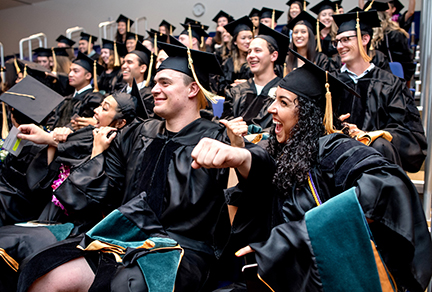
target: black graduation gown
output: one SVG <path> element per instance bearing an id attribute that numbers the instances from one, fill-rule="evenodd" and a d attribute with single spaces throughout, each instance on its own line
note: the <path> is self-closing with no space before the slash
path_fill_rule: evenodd
<path id="1" fill-rule="evenodd" d="M 405 21 L 405 16 L 408 11 L 406 11 L 401 15 L 399 15 L 398 21 L 400 28 L 404 29 L 407 33 L 411 28 L 411 26 L 414 19 L 414 14 L 406 20 Z"/>
<path id="2" fill-rule="evenodd" d="M 425 218 L 417 191 L 401 168 L 384 160 L 375 150 L 341 134 L 332 134 L 319 139 L 319 154 L 318 165 L 311 170 L 312 178 L 320 198 L 324 202 L 353 186 L 366 218 L 373 220 L 370 226 L 378 248 L 384 261 L 398 284 L 412 291 L 424 291 L 429 282 L 432 272 L 432 245 Z M 296 190 L 294 186 L 289 194 L 275 196 L 275 213 L 280 216 L 276 222 L 282 223 L 274 228 L 270 237 L 266 242 L 251 244 L 256 253 L 260 276 L 276 291 L 322 291 L 322 285 L 313 250 L 305 228 L 303 219 L 306 212 L 316 206 L 311 190 L 308 185 Z"/>
<path id="3" fill-rule="evenodd" d="M 223 75 L 220 76 L 219 81 L 219 85 L 218 93 L 222 95 L 225 95 L 225 91 L 231 88 L 231 86 L 230 86 L 235 80 L 240 79 L 248 79 L 253 77 L 253 75 L 248 66 L 247 62 L 242 65 L 239 72 L 234 72 L 234 64 L 232 59 L 230 56 L 222 65 Z"/>
<path id="4" fill-rule="evenodd" d="M 341 98 L 337 111 L 337 116 L 348 113 L 352 114 L 346 122 L 356 124 L 358 128 L 364 131 L 384 130 L 389 132 L 393 137 L 391 144 L 393 146 L 394 156 L 399 156 L 404 170 L 411 172 L 417 172 L 420 168 L 425 158 L 427 149 L 427 143 L 419 114 L 410 91 L 401 79 L 379 68 L 375 67 L 355 84 L 347 73 L 338 73 L 337 77 L 359 93 L 362 98 L 357 98 L 346 92 Z"/>
<path id="5" fill-rule="evenodd" d="M 388 59 L 393 62 L 398 62 L 402 65 L 404 72 L 404 78 L 406 81 L 410 81 L 415 71 L 415 65 L 413 62 L 413 55 L 410 48 L 409 44 L 409 40 L 402 32 L 398 31 L 392 31 L 386 34 L 385 34 L 384 38 L 376 49 L 380 51 L 387 56 Z M 388 40 L 388 45 L 386 44 Z"/>
<path id="6" fill-rule="evenodd" d="M 98 61 L 100 57 L 100 53 L 99 55 L 97 52 L 93 52 L 95 53 L 87 56 L 92 59 L 93 60 L 94 60 Z"/>
<path id="7" fill-rule="evenodd" d="M 94 113 L 94 109 L 98 107 L 103 100 L 103 96 L 98 92 L 93 92 L 93 88 L 91 88 L 75 96 L 71 95 L 67 96 L 57 107 L 54 111 L 54 115 L 48 120 L 47 125 L 52 128 L 70 126 L 70 121 L 73 115 L 77 114 L 81 117 L 93 117 Z"/>
<path id="8" fill-rule="evenodd" d="M 51 198 L 51 192 L 46 190 L 38 189 L 30 189 L 27 183 L 27 177 L 32 175 L 28 171 L 29 164 L 34 158 L 43 146 L 28 142 L 23 148 L 20 154 L 16 158 L 13 154 L 8 154 L 0 168 L 0 226 L 8 225 L 37 219 L 43 208 Z"/>
<path id="9" fill-rule="evenodd" d="M 224 139 L 223 129 L 218 125 L 204 119 L 199 119 L 191 123 L 169 140 L 164 121 L 150 119 L 143 122 L 134 122 L 122 130 L 121 134 L 116 137 L 108 150 L 81 165 L 65 181 L 60 188 L 64 188 L 65 193 L 71 193 L 80 192 L 90 199 L 96 198 L 100 201 L 113 208 L 125 203 L 143 191 L 147 192 L 148 203 L 155 212 L 168 234 L 183 246 L 207 254 L 213 254 L 212 246 L 216 246 L 216 256 L 220 247 L 225 241 L 222 236 L 218 240 L 221 244 L 213 243 L 212 235 L 219 231 L 215 227 L 221 209 L 224 204 L 224 197 L 223 190 L 226 186 L 228 174 L 228 169 L 199 169 L 195 170 L 190 167 L 192 162 L 191 153 L 198 142 L 204 137 L 214 138 L 220 140 Z M 267 155 L 262 148 L 249 146 L 255 163 L 259 165 L 262 161 L 268 161 Z M 226 231 L 225 221 L 221 220 L 221 231 Z M 158 195 L 164 193 L 163 197 Z"/>
<path id="10" fill-rule="evenodd" d="M 98 81 L 98 86 L 100 91 L 104 91 L 106 95 L 112 94 L 114 91 L 118 90 L 124 86 L 125 85 L 121 83 L 122 81 L 123 76 L 121 68 L 116 68 L 110 73 L 106 73 L 106 71 L 103 71 L 101 75 L 99 76 Z"/>
<path id="11" fill-rule="evenodd" d="M 248 125 L 254 124 L 260 126 L 263 130 L 269 128 L 272 124 L 272 115 L 267 110 L 274 100 L 275 96 L 269 96 L 269 92 L 273 90 L 270 94 L 274 95 L 277 87 L 282 78 L 276 77 L 266 85 L 258 96 L 257 95 L 255 84 L 253 78 L 247 79 L 249 80 L 226 91 L 226 101 L 224 105 L 224 113 L 223 117 L 238 117 L 242 116 Z"/>

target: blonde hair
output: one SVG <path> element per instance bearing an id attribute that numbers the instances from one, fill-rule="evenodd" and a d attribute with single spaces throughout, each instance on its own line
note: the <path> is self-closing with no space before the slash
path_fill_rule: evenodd
<path id="1" fill-rule="evenodd" d="M 390 16 L 385 12 L 379 11 L 378 15 L 381 21 L 381 27 L 375 28 L 373 28 L 374 33 L 373 35 L 372 42 L 372 46 L 375 48 L 379 46 L 384 39 L 385 35 L 392 31 L 397 31 L 403 33 L 408 39 L 409 35 L 404 29 L 400 28 L 399 24 L 396 22 L 391 20 Z"/>
<path id="2" fill-rule="evenodd" d="M 68 74 L 70 70 L 70 67 L 72 63 L 69 57 L 63 56 L 56 56 L 57 65 L 56 70 L 57 73 L 64 73 Z"/>

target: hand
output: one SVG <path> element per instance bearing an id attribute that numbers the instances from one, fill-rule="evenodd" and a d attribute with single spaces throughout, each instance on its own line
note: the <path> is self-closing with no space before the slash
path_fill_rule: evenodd
<path id="1" fill-rule="evenodd" d="M 254 251 L 250 246 L 246 246 L 239 250 L 234 254 L 238 257 L 239 257 L 243 256 L 252 252 L 254 252 Z"/>
<path id="2" fill-rule="evenodd" d="M 96 125 L 97 121 L 93 118 L 79 117 L 76 118 L 71 120 L 71 124 L 75 131 L 76 130 L 77 130 L 85 127 L 89 125 Z"/>
<path id="3" fill-rule="evenodd" d="M 20 139 L 32 141 L 33 143 L 40 144 L 48 144 L 56 147 L 58 143 L 53 139 L 53 135 L 50 133 L 48 133 L 43 130 L 37 126 L 33 124 L 29 124 L 25 125 L 18 126 L 18 130 L 22 133 L 17 134 L 17 138 L 21 138 Z"/>
<path id="4" fill-rule="evenodd" d="M 251 167 L 252 156 L 250 152 L 243 148 L 232 147 L 214 139 L 207 138 L 203 138 L 193 150 L 191 155 L 194 160 L 191 165 L 195 170 L 202 167 L 207 168 L 237 168 L 240 174 L 245 178 L 247 178 Z"/>
<path id="5" fill-rule="evenodd" d="M 213 38 L 212 37 L 208 37 L 205 42 L 205 43 L 207 46 L 211 46 L 212 44 L 212 40 Z"/>
<path id="6" fill-rule="evenodd" d="M 225 120 L 220 120 L 220 123 L 224 125 L 227 129 L 227 133 L 229 138 L 231 142 L 231 146 L 235 147 L 239 147 L 241 148 L 245 146 L 244 138 L 243 138 L 247 133 L 248 127 L 246 123 L 247 122 L 244 122 L 242 117 L 238 117 L 234 119 L 229 121 Z"/>
<path id="7" fill-rule="evenodd" d="M 358 129 L 357 125 L 345 122 L 341 124 L 343 125 L 343 126 L 348 128 L 348 132 L 350 136 L 351 137 L 353 138 L 359 135 L 362 135 L 366 133 L 367 132 L 361 131 L 363 130 Z M 350 117 L 350 115 L 348 112 L 347 114 L 341 115 L 339 118 L 340 122 L 341 120 L 342 122 Z"/>
<path id="8" fill-rule="evenodd" d="M 52 132 L 54 142 L 55 141 L 60 143 L 66 141 L 69 134 L 74 132 L 69 128 L 65 127 L 58 127 L 60 128 L 55 128 Z"/>
<path id="9" fill-rule="evenodd" d="M 115 132 L 108 138 L 107 139 L 107 134 L 111 131 L 116 129 L 117 128 L 107 127 L 102 127 L 100 128 L 95 128 L 93 131 L 94 140 L 93 142 L 93 146 L 91 158 L 92 158 L 98 155 L 107 149 L 113 140 L 116 136 L 117 132 Z"/>
<path id="10" fill-rule="evenodd" d="M 216 31 L 221 33 L 222 35 L 225 31 L 225 30 L 224 26 L 218 26 L 216 29 Z"/>
<path id="11" fill-rule="evenodd" d="M 339 116 L 339 120 L 342 122 L 350 117 L 350 114 L 349 113 Z"/>

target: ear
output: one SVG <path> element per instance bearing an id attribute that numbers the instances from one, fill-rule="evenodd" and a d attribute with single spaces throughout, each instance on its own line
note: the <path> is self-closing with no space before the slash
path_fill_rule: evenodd
<path id="1" fill-rule="evenodd" d="M 370 35 L 366 34 L 367 35 L 363 35 L 362 38 L 362 44 L 363 46 L 367 46 L 367 45 L 369 42 L 371 38 Z"/>
<path id="2" fill-rule="evenodd" d="M 188 97 L 191 99 L 196 97 L 200 90 L 200 89 L 197 83 L 196 82 L 192 82 L 189 86 L 189 92 Z"/>
<path id="3" fill-rule="evenodd" d="M 140 66 L 140 73 L 144 74 L 145 73 L 147 69 L 147 65 L 145 64 L 144 64 Z"/>
<path id="4" fill-rule="evenodd" d="M 90 82 L 92 78 L 92 74 L 91 73 L 87 71 L 85 74 L 85 76 L 84 76 L 86 80 L 88 80 Z"/>
<path id="5" fill-rule="evenodd" d="M 271 55 L 271 61 L 274 62 L 278 59 L 278 51 L 274 51 Z"/>
<path id="6" fill-rule="evenodd" d="M 117 120 L 115 124 L 115 128 L 120 129 L 126 125 L 126 120 L 124 119 L 121 119 Z"/>

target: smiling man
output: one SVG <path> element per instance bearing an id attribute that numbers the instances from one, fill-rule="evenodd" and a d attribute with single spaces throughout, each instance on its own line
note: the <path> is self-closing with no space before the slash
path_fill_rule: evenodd
<path id="1" fill-rule="evenodd" d="M 228 90 L 226 96 L 226 101 L 233 100 L 232 105 L 226 103 L 224 111 L 224 117 L 238 117 L 242 116 L 244 121 L 249 125 L 252 124 L 260 126 L 263 129 L 269 128 L 272 124 L 272 117 L 267 110 L 274 99 L 274 94 L 281 78 L 276 75 L 274 70 L 275 64 L 283 64 L 286 56 L 289 42 L 288 37 L 260 23 L 259 28 L 259 34 L 250 44 L 247 57 L 247 61 L 251 70 L 253 77 L 241 84 Z"/>
<path id="2" fill-rule="evenodd" d="M 108 148 L 111 140 L 103 135 L 95 137 L 94 145 L 98 145 L 90 160 L 83 164 L 78 174 L 71 173 L 68 183 L 86 191 L 85 196 L 91 198 L 114 197 L 126 207 L 134 207 L 138 201 L 147 208 L 132 220 L 148 235 L 157 233 L 166 239 L 171 238 L 178 242 L 184 251 L 175 280 L 175 291 L 202 291 L 210 269 L 226 244 L 231 228 L 226 208 L 224 193 L 227 183 L 230 166 L 237 167 L 240 176 L 246 184 L 250 184 L 249 178 L 253 179 L 253 169 L 258 168 L 271 175 L 273 165 L 266 151 L 258 146 L 248 144 L 246 148 L 235 148 L 233 157 L 221 155 L 213 161 L 206 160 L 206 150 L 216 143 L 221 150 L 229 146 L 221 142 L 225 140 L 224 127 L 199 117 L 200 111 L 205 105 L 209 87 L 209 74 L 221 74 L 221 69 L 214 54 L 191 50 L 191 57 L 195 63 L 194 69 L 188 61 L 187 48 L 161 44 L 162 49 L 170 56 L 160 66 L 155 77 L 156 84 L 152 90 L 155 100 L 154 112 L 166 119 L 162 121 L 151 119 L 134 122 L 117 136 Z M 87 291 L 94 281 L 101 291 L 152 291 L 149 286 L 156 279 L 143 277 L 149 269 L 144 266 L 140 268 L 137 264 L 127 265 L 113 263 L 104 253 L 94 252 L 84 253 L 74 245 L 70 261 L 58 267 L 58 263 L 65 263 L 65 253 L 49 253 L 45 255 L 51 259 L 46 261 L 42 253 L 32 258 L 23 273 L 31 276 L 19 284 L 23 292 L 38 277 L 32 270 L 33 266 L 41 267 L 39 275 L 50 272 L 36 281 L 29 291 L 47 291 L 48 287 L 65 291 Z M 128 231 L 125 225 L 112 227 L 108 225 L 108 229 L 117 229 L 126 236 Z M 106 276 L 108 266 L 114 267 L 115 276 L 97 277 L 101 273 Z M 85 176 L 88 183 L 85 187 L 82 182 L 73 180 Z M 259 179 L 269 182 L 272 175 L 265 176 Z M 211 167 L 221 169 L 204 169 L 199 166 Z M 163 269 L 164 259 L 158 265 Z M 68 242 L 64 241 L 64 251 Z M 169 277 L 164 269 L 164 277 Z"/>
<path id="3" fill-rule="evenodd" d="M 94 77 L 94 64 L 96 64 L 96 72 L 99 76 L 103 71 L 103 67 L 79 51 L 77 58 L 71 63 L 70 70 L 68 77 L 69 85 L 75 88 L 75 92 L 71 95 L 65 97 L 65 98 L 54 111 L 54 115 L 49 120 L 47 124 L 52 128 L 65 126 L 73 128 L 74 126 L 71 121 L 75 114 L 82 118 L 90 118 L 87 122 L 87 126 L 94 114 L 94 109 L 98 107 L 104 97 L 98 92 L 94 92 L 91 81 Z"/>
<path id="4" fill-rule="evenodd" d="M 367 51 L 372 37 L 372 28 L 380 26 L 380 22 L 376 11 L 369 12 L 359 12 L 333 16 L 335 21 L 339 28 L 335 41 L 334 41 L 343 64 L 337 76 L 360 94 L 361 99 L 349 94 L 342 96 L 337 111 L 338 115 L 342 115 L 340 119 L 348 124 L 351 137 L 356 137 L 377 150 L 384 156 L 393 162 L 402 166 L 405 171 L 418 172 L 426 156 L 427 144 L 419 114 L 410 91 L 402 80 L 390 73 L 375 66 L 367 55 Z M 357 33 L 356 26 L 358 17 L 360 24 L 360 31 Z"/>
<path id="5" fill-rule="evenodd" d="M 124 59 L 124 62 L 121 68 L 123 72 L 123 82 L 127 83 L 121 91 L 126 91 L 124 92 L 131 93 L 133 81 L 135 78 L 142 99 L 146 107 L 148 116 L 152 118 L 156 117 L 153 112 L 154 103 L 153 98 L 149 84 L 151 84 L 151 77 L 152 72 L 151 68 L 153 67 L 154 62 L 152 62 L 152 54 L 139 40 L 136 44 L 135 49 L 127 54 Z M 150 78 L 144 78 L 149 76 L 150 74 Z"/>

